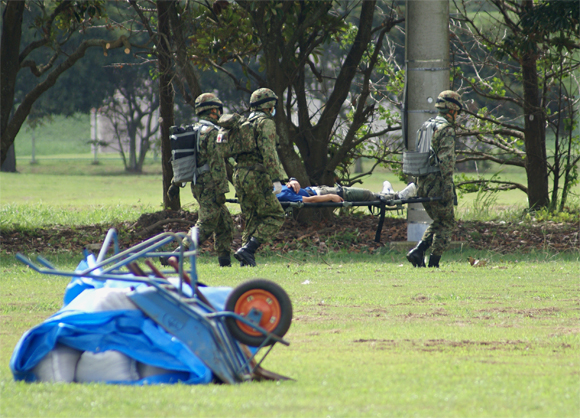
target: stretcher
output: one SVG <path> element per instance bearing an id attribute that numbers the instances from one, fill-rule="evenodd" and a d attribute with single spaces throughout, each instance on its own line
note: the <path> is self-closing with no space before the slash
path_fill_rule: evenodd
<path id="1" fill-rule="evenodd" d="M 384 223 L 386 211 L 391 211 L 402 210 L 404 204 L 410 204 L 417 203 L 441 201 L 443 197 L 414 197 L 406 199 L 383 199 L 371 201 L 354 201 L 332 202 L 305 203 L 303 202 L 280 202 L 282 207 L 287 210 L 306 208 L 344 208 L 366 206 L 373 213 L 372 208 L 377 208 L 379 211 L 379 220 L 375 235 L 375 242 L 381 243 L 381 233 Z M 238 199 L 227 199 L 226 201 L 230 203 L 239 203 Z"/>

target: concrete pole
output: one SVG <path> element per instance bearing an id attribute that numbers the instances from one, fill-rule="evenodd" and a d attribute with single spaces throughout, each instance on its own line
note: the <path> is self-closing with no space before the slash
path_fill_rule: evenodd
<path id="1" fill-rule="evenodd" d="M 450 84 L 449 55 L 449 0 L 406 0 L 406 33 L 405 50 L 406 80 L 403 123 L 404 135 L 407 150 L 413 151 L 416 147 L 416 132 L 425 121 L 436 114 L 434 106 L 436 98 L 441 91 L 448 89 Z M 409 204 L 407 214 L 407 241 L 419 241 L 431 221 L 421 204 Z"/>
<path id="2" fill-rule="evenodd" d="M 93 166 L 98 164 L 97 153 L 98 149 L 97 140 L 97 110 L 93 107 L 90 112 L 90 126 L 91 146 L 94 158 L 92 162 Z"/>

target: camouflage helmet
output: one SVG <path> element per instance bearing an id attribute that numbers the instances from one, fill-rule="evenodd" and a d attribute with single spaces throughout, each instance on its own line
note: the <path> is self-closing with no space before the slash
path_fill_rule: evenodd
<path id="1" fill-rule="evenodd" d="M 251 109 L 263 109 L 275 107 L 278 99 L 277 95 L 271 90 L 267 88 L 260 88 L 252 93 L 250 100 L 250 105 Z"/>
<path id="2" fill-rule="evenodd" d="M 211 93 L 204 93 L 200 95 L 195 99 L 195 110 L 196 116 L 208 110 L 213 109 L 218 109 L 223 113 L 223 104 L 220 100 L 215 94 Z"/>
<path id="3" fill-rule="evenodd" d="M 435 107 L 441 110 L 445 111 L 450 109 L 452 110 L 456 110 L 460 112 L 463 108 L 463 104 L 460 96 L 457 92 L 450 90 L 445 90 L 440 93 L 436 101 Z"/>

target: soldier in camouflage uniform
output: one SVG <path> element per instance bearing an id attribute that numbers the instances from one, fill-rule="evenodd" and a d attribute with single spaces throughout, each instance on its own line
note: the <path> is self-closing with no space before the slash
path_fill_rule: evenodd
<path id="1" fill-rule="evenodd" d="M 198 172 L 196 182 L 191 182 L 191 190 L 199 205 L 197 226 L 198 230 L 198 240 L 200 244 L 213 234 L 215 239 L 214 247 L 218 255 L 219 265 L 223 267 L 231 266 L 231 244 L 233 240 L 233 222 L 230 214 L 225 204 L 226 200 L 225 193 L 229 192 L 229 187 L 226 172 L 225 160 L 216 142 L 218 128 L 215 124 L 223 111 L 223 105 L 219 98 L 211 93 L 203 93 L 195 99 L 195 111 L 200 120 L 196 125 L 201 125 L 199 139 L 199 149 L 197 161 Z M 168 193 L 174 192 L 173 184 Z"/>
<path id="2" fill-rule="evenodd" d="M 282 171 L 276 151 L 277 137 L 275 124 L 273 118 L 278 97 L 271 89 L 262 88 L 255 91 L 250 97 L 250 107 L 251 113 L 248 119 L 253 123 L 255 133 L 254 138 L 248 138 L 253 143 L 248 145 L 252 151 L 233 155 L 236 165 L 233 179 L 236 192 L 246 224 L 242 239 L 243 245 L 234 255 L 242 266 L 256 266 L 255 253 L 261 244 L 269 242 L 276 236 L 284 221 L 284 211 L 274 193 L 278 193 L 282 190 L 280 180 L 286 176 Z"/>
<path id="3" fill-rule="evenodd" d="M 418 245 L 407 254 L 407 258 L 415 267 L 425 267 L 425 251 L 432 246 L 432 250 L 429 260 L 428 267 L 439 267 L 439 261 L 444 251 L 448 248 L 455 223 L 454 212 L 454 191 L 453 176 L 456 159 L 455 148 L 455 118 L 461 111 L 463 107 L 459 94 L 449 89 L 439 94 L 435 106 L 440 113 L 436 119 L 437 124 L 432 139 L 432 147 L 439 160 L 439 171 L 418 178 L 418 186 L 417 197 L 435 197 L 442 196 L 443 200 L 423 203 L 425 210 L 433 221 L 427 229 Z"/>

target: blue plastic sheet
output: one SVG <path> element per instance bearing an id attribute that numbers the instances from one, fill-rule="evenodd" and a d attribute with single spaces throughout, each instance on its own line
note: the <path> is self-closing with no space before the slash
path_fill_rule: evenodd
<path id="1" fill-rule="evenodd" d="M 177 372 L 154 376 L 135 381 L 110 381 L 106 383 L 116 383 L 137 385 L 166 383 L 206 384 L 211 382 L 213 378 L 211 370 L 184 344 L 147 317 L 139 310 L 125 310 L 90 312 L 95 289 L 106 287 L 132 287 L 143 286 L 143 283 L 114 280 L 101 281 L 88 278 L 74 277 L 65 291 L 63 308 L 40 324 L 28 331 L 23 335 L 15 348 L 10 362 L 10 366 L 15 380 L 34 382 L 37 378 L 32 370 L 37 363 L 54 348 L 58 342 L 81 351 L 101 352 L 108 350 L 116 350 L 140 362 Z M 222 310 L 231 287 L 200 287 L 199 289 L 216 309 Z M 193 289 L 184 283 L 184 293 L 191 295 Z M 77 271 L 86 269 L 88 261 L 84 261 L 78 266 Z"/>

